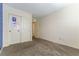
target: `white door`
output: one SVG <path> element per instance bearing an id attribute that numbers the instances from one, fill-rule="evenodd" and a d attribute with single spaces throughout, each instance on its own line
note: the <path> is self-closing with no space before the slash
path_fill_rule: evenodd
<path id="1" fill-rule="evenodd" d="M 20 43 L 21 39 L 21 16 L 13 15 L 14 14 L 9 14 L 9 43 L 12 44 Z"/>

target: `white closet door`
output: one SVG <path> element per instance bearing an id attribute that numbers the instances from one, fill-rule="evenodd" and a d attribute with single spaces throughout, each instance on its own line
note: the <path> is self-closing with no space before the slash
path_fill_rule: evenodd
<path id="1" fill-rule="evenodd" d="M 26 17 L 22 17 L 22 34 L 21 32 L 22 37 L 20 38 L 22 38 L 21 42 L 23 42 L 32 41 L 30 39 L 32 38 L 31 34 L 32 28 L 31 29 L 32 25 L 32 21 L 30 20 Z"/>
<path id="2" fill-rule="evenodd" d="M 20 43 L 21 39 L 21 17 L 16 15 L 10 14 L 9 15 L 9 38 L 10 44 L 13 44 Z"/>

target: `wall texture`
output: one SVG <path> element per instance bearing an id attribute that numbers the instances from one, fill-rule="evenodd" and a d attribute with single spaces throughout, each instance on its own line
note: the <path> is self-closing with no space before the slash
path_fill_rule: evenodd
<path id="1" fill-rule="evenodd" d="M 2 48 L 2 38 L 3 40 L 2 36 L 3 34 L 2 35 L 3 31 L 3 13 L 2 8 L 3 10 L 3 5 L 4 4 L 0 3 L 0 48 Z"/>
<path id="2" fill-rule="evenodd" d="M 40 35 L 39 33 L 40 38 L 45 39 L 49 41 L 55 42 L 61 44 L 69 46 L 76 48 L 78 48 L 79 50 L 79 4 L 71 4 L 67 6 L 62 9 L 51 14 L 39 20 L 40 24 Z"/>
<path id="3" fill-rule="evenodd" d="M 33 41 L 32 40 L 32 14 L 27 12 L 25 12 L 21 10 L 16 9 L 8 6 L 5 4 L 3 4 L 3 17 L 4 15 L 3 22 L 3 47 L 11 45 L 10 44 L 10 40 L 12 39 L 9 39 L 9 14 L 12 14 L 17 15 L 22 17 L 22 21 L 21 26 L 22 24 L 21 33 L 21 42 Z"/>

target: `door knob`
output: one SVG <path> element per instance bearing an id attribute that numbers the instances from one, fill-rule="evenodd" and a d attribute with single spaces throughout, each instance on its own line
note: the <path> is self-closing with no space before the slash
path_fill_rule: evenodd
<path id="1" fill-rule="evenodd" d="M 21 32 L 19 30 L 16 31 Z"/>
<path id="2" fill-rule="evenodd" d="M 11 30 L 8 31 L 11 32 Z"/>

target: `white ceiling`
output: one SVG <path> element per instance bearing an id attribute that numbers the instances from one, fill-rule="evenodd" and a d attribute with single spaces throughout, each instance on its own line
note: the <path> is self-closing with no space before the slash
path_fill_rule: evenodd
<path id="1" fill-rule="evenodd" d="M 58 10 L 63 7 L 64 7 L 64 4 L 50 3 L 8 3 L 7 5 L 12 7 L 26 11 L 32 13 L 33 16 L 36 17 L 42 17 L 47 15 L 51 13 L 56 11 L 57 10 Z"/>

